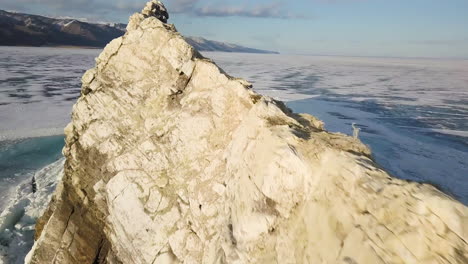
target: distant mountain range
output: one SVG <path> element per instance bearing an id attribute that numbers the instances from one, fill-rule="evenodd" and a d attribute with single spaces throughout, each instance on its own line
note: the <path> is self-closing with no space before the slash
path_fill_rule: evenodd
<path id="1" fill-rule="evenodd" d="M 68 18 L 51 18 L 42 16 L 10 12 L 0 10 L 0 46 L 64 46 L 87 47 L 103 47 L 113 39 L 119 37 L 125 33 L 126 24 L 96 23 L 90 23 Z M 213 41 L 198 37 L 185 37 L 190 44 L 200 51 L 214 51 L 233 52 L 256 53 L 278 53 L 276 52 L 249 48 L 238 45 L 215 41 Z"/>
<path id="2" fill-rule="evenodd" d="M 185 37 L 187 42 L 198 50 L 203 51 L 213 51 L 232 52 L 255 53 L 278 54 L 278 52 L 263 50 L 244 47 L 239 45 L 210 40 L 205 39 L 200 37 Z"/>
<path id="3" fill-rule="evenodd" d="M 98 47 L 103 47 L 111 40 L 122 35 L 125 29 L 125 25 L 121 24 L 93 24 L 71 19 L 58 19 L 45 17 L 41 16 L 8 12 L 0 10 L 0 45 L 19 46 L 75 46 Z"/>

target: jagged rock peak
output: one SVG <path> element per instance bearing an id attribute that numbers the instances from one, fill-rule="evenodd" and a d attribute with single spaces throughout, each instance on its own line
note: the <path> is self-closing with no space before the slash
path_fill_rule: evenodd
<path id="1" fill-rule="evenodd" d="M 162 2 L 157 0 L 153 0 L 149 2 L 148 2 L 144 8 L 141 13 L 145 16 L 148 17 L 152 16 L 157 18 L 164 23 L 167 23 L 168 18 L 169 20 L 169 15 L 166 8 Z"/>

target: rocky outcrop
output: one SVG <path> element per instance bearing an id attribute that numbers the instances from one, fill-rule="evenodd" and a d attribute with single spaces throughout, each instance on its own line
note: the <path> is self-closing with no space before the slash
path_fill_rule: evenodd
<path id="1" fill-rule="evenodd" d="M 65 175 L 47 211 L 37 225 L 37 240 L 27 259 L 28 263 L 336 263 L 468 263 L 468 209 L 429 185 L 407 182 L 393 178 L 371 161 L 369 149 L 359 141 L 347 136 L 324 131 L 322 122 L 309 115 L 293 113 L 282 103 L 255 93 L 246 81 L 228 76 L 211 61 L 203 57 L 187 43 L 174 27 L 159 20 L 157 12 L 132 15 L 125 36 L 111 41 L 96 60 L 96 66 L 83 76 L 82 95 L 74 107 L 71 122 L 66 128 Z M 149 5 L 151 10 L 163 10 L 162 4 L 154 0 Z"/>

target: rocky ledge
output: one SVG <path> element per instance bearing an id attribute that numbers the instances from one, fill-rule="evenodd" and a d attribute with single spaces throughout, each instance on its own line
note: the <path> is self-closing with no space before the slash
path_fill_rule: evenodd
<path id="1" fill-rule="evenodd" d="M 203 57 L 186 42 L 173 26 L 165 23 L 168 15 L 160 1 L 151 1 L 143 11 L 131 16 L 126 35 L 110 42 L 96 60 L 96 66 L 83 76 L 82 95 L 73 109 L 72 122 L 66 127 L 65 174 L 47 211 L 36 225 L 36 243 L 26 259 L 27 263 L 242 263 L 468 263 L 468 209 L 431 186 L 399 180 L 390 176 L 372 161 L 369 149 L 357 139 L 324 131 L 322 122 L 309 115 L 292 113 L 283 103 L 255 93 L 248 82 L 227 75 L 211 61 Z"/>

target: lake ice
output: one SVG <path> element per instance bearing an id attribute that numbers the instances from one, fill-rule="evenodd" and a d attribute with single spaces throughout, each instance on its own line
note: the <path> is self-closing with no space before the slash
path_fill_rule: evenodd
<path id="1" fill-rule="evenodd" d="M 430 183 L 462 202 L 468 205 L 468 60 L 462 60 L 374 58 L 245 54 L 209 52 L 203 54 L 212 59 L 230 75 L 243 78 L 253 83 L 256 91 L 284 101 L 295 111 L 313 114 L 324 121 L 328 130 L 352 135 L 352 122 L 361 129 L 360 139 L 370 146 L 377 162 L 393 175 L 400 178 Z M 79 96 L 81 75 L 94 65 L 94 59 L 101 50 L 6 47 L 0 47 L 0 198 L 0 261 L 9 254 L 11 263 L 22 263 L 22 259 L 31 245 L 33 222 L 45 205 L 39 206 L 50 198 L 51 180 L 60 177 L 61 151 L 63 144 L 63 128 L 69 122 L 72 105 Z M 43 179 L 36 195 L 29 186 L 33 175 Z"/>

